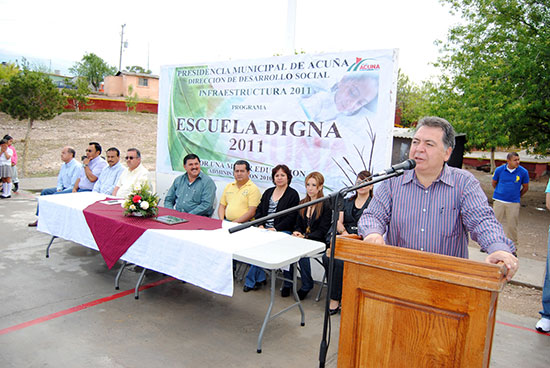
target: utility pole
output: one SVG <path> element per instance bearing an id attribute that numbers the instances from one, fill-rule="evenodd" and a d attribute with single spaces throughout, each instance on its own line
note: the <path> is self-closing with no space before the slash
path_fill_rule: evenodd
<path id="1" fill-rule="evenodd" d="M 122 55 L 124 44 L 124 26 L 125 28 L 126 24 L 124 24 L 120 27 L 122 27 L 121 38 L 120 52 L 119 65 L 119 73 L 121 70 L 121 65 Z"/>
<path id="2" fill-rule="evenodd" d="M 297 0 L 288 0 L 287 5 L 287 24 L 286 41 L 286 45 L 285 49 L 287 55 L 295 55 L 295 38 L 296 18 L 296 14 Z"/>

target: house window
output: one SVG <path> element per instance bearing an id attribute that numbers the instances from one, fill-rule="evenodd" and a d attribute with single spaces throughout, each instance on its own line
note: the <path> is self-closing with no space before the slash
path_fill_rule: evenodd
<path id="1" fill-rule="evenodd" d="M 148 79 L 146 78 L 139 78 L 138 84 L 139 86 L 148 87 Z"/>

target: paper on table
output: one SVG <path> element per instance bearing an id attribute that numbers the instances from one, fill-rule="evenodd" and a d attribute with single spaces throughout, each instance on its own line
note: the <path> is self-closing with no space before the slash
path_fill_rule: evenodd
<path id="1" fill-rule="evenodd" d="M 121 199 L 114 200 L 116 199 L 112 199 L 108 200 L 101 201 L 98 203 L 107 204 L 105 205 L 121 204 L 125 201 Z"/>

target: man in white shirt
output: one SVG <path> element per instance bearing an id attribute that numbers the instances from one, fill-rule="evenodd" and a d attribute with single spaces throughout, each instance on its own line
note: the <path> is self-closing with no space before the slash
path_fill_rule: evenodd
<path id="1" fill-rule="evenodd" d="M 104 168 L 94 186 L 92 191 L 96 192 L 111 195 L 121 175 L 124 170 L 124 168 L 120 162 L 120 151 L 115 147 L 111 147 L 106 151 L 106 155 L 108 167 Z"/>
<path id="2" fill-rule="evenodd" d="M 126 161 L 128 167 L 122 173 L 113 191 L 112 195 L 118 197 L 124 198 L 128 196 L 136 186 L 140 186 L 147 182 L 150 185 L 148 178 L 149 171 L 141 165 L 141 152 L 136 148 L 131 148 L 127 150 Z"/>

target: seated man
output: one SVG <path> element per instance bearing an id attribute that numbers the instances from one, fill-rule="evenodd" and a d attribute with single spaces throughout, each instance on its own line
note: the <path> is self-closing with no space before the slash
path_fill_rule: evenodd
<path id="1" fill-rule="evenodd" d="M 225 188 L 221 198 L 218 210 L 218 215 L 221 220 L 226 219 L 230 221 L 241 223 L 248 221 L 254 217 L 258 205 L 260 201 L 261 195 L 257 186 L 249 179 L 250 171 L 250 165 L 247 161 L 239 160 L 234 165 L 234 172 L 235 182 L 228 184 Z"/>
<path id="2" fill-rule="evenodd" d="M 90 142 L 89 146 L 86 150 L 86 157 L 83 161 L 83 168 L 80 176 L 75 183 L 72 192 L 92 191 L 95 184 L 104 168 L 108 166 L 107 162 L 100 156 L 102 149 L 100 144 L 96 142 Z"/>
<path id="3" fill-rule="evenodd" d="M 183 160 L 183 166 L 186 173 L 176 178 L 165 197 L 164 204 L 165 208 L 175 208 L 177 211 L 204 216 L 211 216 L 214 210 L 213 205 L 216 191 L 216 187 L 212 179 L 201 171 L 200 160 L 198 156 L 194 154 L 187 154 Z"/>
<path id="4" fill-rule="evenodd" d="M 81 165 L 75 158 L 76 151 L 71 146 L 65 146 L 61 152 L 61 158 L 63 163 L 59 172 L 57 182 L 57 187 L 46 188 L 41 191 L 41 196 L 48 195 L 66 193 L 72 192 L 75 183 L 79 177 L 81 170 Z M 28 226 L 33 227 L 37 226 L 38 220 L 28 224 Z M 37 207 L 36 215 L 38 215 L 38 205 Z"/>
<path id="5" fill-rule="evenodd" d="M 95 192 L 111 195 L 117 183 L 120 176 L 124 170 L 124 168 L 120 162 L 120 152 L 116 147 L 112 147 L 107 150 L 107 160 L 108 166 L 101 173 L 93 188 L 94 193 Z"/>
<path id="6" fill-rule="evenodd" d="M 121 174 L 112 194 L 114 196 L 124 198 L 128 196 L 136 186 L 140 186 L 146 183 L 150 184 L 148 178 L 149 171 L 141 164 L 141 152 L 136 148 L 129 148 L 125 159 L 128 167 Z"/>

